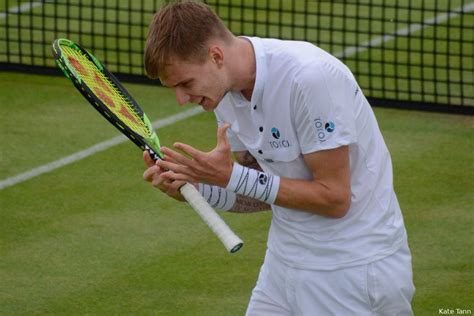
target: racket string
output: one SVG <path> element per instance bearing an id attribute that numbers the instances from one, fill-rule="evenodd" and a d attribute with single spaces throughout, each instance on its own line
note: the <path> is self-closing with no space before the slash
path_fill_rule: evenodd
<path id="1" fill-rule="evenodd" d="M 137 133 L 145 137 L 153 134 L 143 122 L 140 114 L 136 111 L 128 98 L 122 94 L 112 81 L 103 74 L 92 61 L 91 61 L 80 51 L 69 46 L 61 45 L 61 49 L 74 71 L 96 96 L 106 105 L 108 109 Z"/>

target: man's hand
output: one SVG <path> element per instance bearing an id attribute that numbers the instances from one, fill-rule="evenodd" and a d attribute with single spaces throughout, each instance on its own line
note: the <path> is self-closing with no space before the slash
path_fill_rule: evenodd
<path id="1" fill-rule="evenodd" d="M 148 169 L 144 172 L 143 176 L 144 180 L 149 182 L 155 187 L 166 194 L 175 199 L 181 201 L 185 200 L 179 191 L 180 187 L 186 183 L 183 181 L 174 181 L 167 178 L 163 177 L 163 175 L 170 171 L 167 171 L 158 166 L 151 158 L 148 152 L 144 150 L 143 158 Z"/>
<path id="2" fill-rule="evenodd" d="M 160 174 L 160 177 L 170 181 L 184 181 L 192 183 L 205 183 L 222 187 L 226 187 L 229 181 L 232 171 L 233 163 L 230 145 L 227 140 L 226 131 L 231 126 L 227 123 L 217 129 L 217 145 L 211 152 L 204 152 L 182 143 L 175 143 L 174 147 L 184 153 L 184 155 L 163 146 L 160 150 L 164 155 L 164 160 L 156 162 L 156 166 L 164 170 L 169 170 Z"/>

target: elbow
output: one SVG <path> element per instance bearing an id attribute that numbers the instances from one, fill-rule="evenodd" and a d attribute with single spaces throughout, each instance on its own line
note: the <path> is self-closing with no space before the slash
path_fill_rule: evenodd
<path id="1" fill-rule="evenodd" d="M 348 214 L 350 207 L 350 200 L 349 203 L 341 204 L 337 206 L 334 208 L 329 216 L 336 219 L 340 219 L 344 217 Z"/>
<path id="2" fill-rule="evenodd" d="M 348 214 L 351 204 L 351 193 L 349 189 L 349 192 L 346 192 L 335 197 L 331 204 L 332 206 L 328 216 L 332 218 L 339 219 L 344 217 Z"/>

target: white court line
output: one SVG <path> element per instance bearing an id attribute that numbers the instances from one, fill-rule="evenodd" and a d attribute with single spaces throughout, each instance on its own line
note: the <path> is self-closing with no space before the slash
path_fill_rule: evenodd
<path id="1" fill-rule="evenodd" d="M 35 8 L 39 7 L 43 5 L 43 1 L 38 1 L 36 2 L 29 2 L 23 3 L 19 6 L 9 8 L 6 12 L 0 12 L 0 19 L 4 19 L 9 14 L 17 14 L 21 12 L 26 12 Z"/>
<path id="2" fill-rule="evenodd" d="M 339 58 L 343 57 L 347 57 L 367 50 L 372 47 L 377 46 L 394 39 L 398 36 L 405 36 L 431 26 L 442 23 L 449 19 L 454 18 L 464 13 L 474 11 L 474 2 L 472 2 L 467 4 L 462 7 L 457 8 L 448 13 L 443 13 L 431 18 L 424 20 L 422 24 L 417 23 L 411 24 L 407 27 L 398 30 L 390 34 L 376 37 L 372 39 L 361 43 L 357 46 L 348 47 L 342 51 L 335 53 L 334 55 Z"/>
<path id="3" fill-rule="evenodd" d="M 128 141 L 127 137 L 123 135 L 120 135 L 73 154 L 41 166 L 0 181 L 0 190 L 17 184 L 23 182 L 40 175 L 54 170 L 78 161 L 90 156 L 96 153 L 104 151 L 110 148 Z M 201 107 L 196 107 L 157 121 L 153 122 L 153 127 L 157 129 L 168 126 L 196 115 L 204 112 Z"/>
<path id="4" fill-rule="evenodd" d="M 87 149 L 36 168 L 31 170 L 0 181 L 0 190 L 28 180 L 39 175 L 49 172 L 92 155 L 98 152 L 102 151 L 127 141 L 126 137 L 121 135 L 93 146 Z M 372 47 L 383 44 L 385 42 L 395 39 L 396 36 L 404 36 L 430 26 L 441 23 L 449 19 L 474 10 L 474 1 L 464 6 L 454 9 L 453 12 L 440 14 L 432 18 L 424 20 L 422 24 L 417 23 L 398 30 L 391 34 L 376 37 L 369 41 L 365 41 L 358 46 L 349 47 L 342 51 L 334 54 L 337 57 L 347 57 L 364 51 Z M 201 108 L 195 108 L 156 122 L 157 128 L 169 125 L 181 120 L 195 115 L 202 112 Z M 24 5 L 28 8 L 31 8 L 30 2 Z M 37 3 L 43 4 L 40 2 L 32 2 Z"/>

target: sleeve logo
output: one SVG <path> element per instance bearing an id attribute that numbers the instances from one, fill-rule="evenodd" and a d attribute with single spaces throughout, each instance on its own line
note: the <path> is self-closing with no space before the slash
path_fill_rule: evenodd
<path id="1" fill-rule="evenodd" d="M 335 126 L 334 122 L 330 121 L 326 123 L 325 126 L 325 130 L 330 133 L 331 133 L 335 130 Z"/>
<path id="2" fill-rule="evenodd" d="M 324 143 L 327 139 L 328 132 L 329 133 L 331 133 L 335 131 L 336 127 L 335 123 L 332 121 L 323 122 L 323 120 L 319 117 L 315 119 L 314 120 L 313 125 L 314 123 L 315 132 L 320 143 Z"/>

